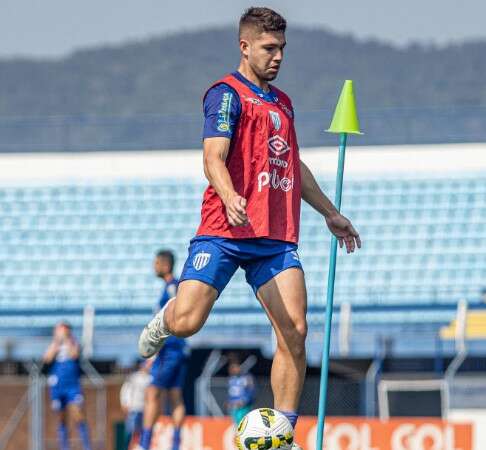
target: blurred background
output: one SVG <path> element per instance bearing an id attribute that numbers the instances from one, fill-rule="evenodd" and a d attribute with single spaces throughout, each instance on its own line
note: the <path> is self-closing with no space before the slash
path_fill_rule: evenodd
<path id="1" fill-rule="evenodd" d="M 0 449 L 56 449 L 55 427 L 46 392 L 42 355 L 51 340 L 53 325 L 67 319 L 83 349 L 82 364 L 87 414 L 96 450 L 121 448 L 119 436 L 123 415 L 118 399 L 120 387 L 137 356 L 137 335 L 150 318 L 163 286 L 152 270 L 156 251 L 169 248 L 176 256 L 176 276 L 180 273 L 199 220 L 202 194 L 206 186 L 201 162 L 202 97 L 212 82 L 238 67 L 239 54 L 236 30 L 239 17 L 252 1 L 167 3 L 153 0 L 123 5 L 113 0 L 80 2 L 4 0 L 0 6 L 0 399 Z M 325 133 L 344 79 L 353 79 L 363 136 L 349 138 L 342 209 L 360 232 L 364 247 L 354 255 L 338 254 L 328 413 L 341 418 L 335 424 L 375 424 L 372 418 L 415 417 L 413 437 L 396 448 L 387 443 L 374 444 L 377 449 L 478 449 L 486 448 L 486 83 L 485 3 L 477 0 L 461 4 L 452 0 L 389 2 L 382 0 L 333 4 L 309 0 L 304 2 L 272 1 L 265 3 L 285 16 L 288 23 L 286 56 L 276 84 L 293 98 L 302 159 L 311 167 L 329 198 L 333 198 L 337 162 L 336 137 Z M 228 354 L 236 352 L 257 384 L 257 406 L 271 406 L 269 374 L 275 344 L 268 321 L 239 271 L 218 301 L 204 329 L 188 341 L 192 352 L 183 396 L 189 415 L 224 417 L 228 377 Z M 304 204 L 299 252 L 306 275 L 309 300 L 308 372 L 299 413 L 314 417 L 317 408 L 330 237 L 321 218 Z M 362 432 L 358 448 L 334 438 L 328 449 L 366 449 Z M 417 429 L 428 425 L 438 427 L 435 437 L 419 442 Z M 463 443 L 457 423 L 470 424 L 469 435 Z"/>

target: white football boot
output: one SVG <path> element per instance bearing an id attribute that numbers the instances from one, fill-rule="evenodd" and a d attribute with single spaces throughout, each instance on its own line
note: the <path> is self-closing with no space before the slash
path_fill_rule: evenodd
<path id="1" fill-rule="evenodd" d="M 139 354 L 144 358 L 149 358 L 158 353 L 163 346 L 165 339 L 171 335 L 165 328 L 163 322 L 164 313 L 169 303 L 176 298 L 171 298 L 144 328 L 139 338 L 138 345 Z"/>
<path id="2" fill-rule="evenodd" d="M 302 447 L 301 447 L 297 444 L 294 442 L 292 445 L 291 450 L 303 450 Z"/>

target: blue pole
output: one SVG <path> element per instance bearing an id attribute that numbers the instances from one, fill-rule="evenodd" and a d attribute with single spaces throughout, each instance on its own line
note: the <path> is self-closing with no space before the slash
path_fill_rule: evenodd
<path id="1" fill-rule="evenodd" d="M 324 343 L 322 356 L 320 386 L 317 432 L 316 450 L 321 450 L 323 444 L 327 394 L 329 363 L 333 301 L 336 265 L 337 245 L 337 238 L 333 235 L 331 241 L 330 259 L 329 266 L 327 292 L 326 315 L 325 324 Z M 336 184 L 335 202 L 335 206 L 339 212 L 341 208 L 342 187 L 343 181 L 345 154 L 347 135 L 346 133 L 340 133 L 339 155 Z"/>

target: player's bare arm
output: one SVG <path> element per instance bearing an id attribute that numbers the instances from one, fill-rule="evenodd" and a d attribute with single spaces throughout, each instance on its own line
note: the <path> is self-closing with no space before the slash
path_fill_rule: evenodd
<path id="1" fill-rule="evenodd" d="M 359 249 L 361 245 L 360 236 L 351 223 L 347 218 L 340 214 L 332 203 L 322 191 L 319 186 L 309 168 L 300 160 L 302 187 L 302 198 L 325 218 L 328 228 L 338 239 L 340 247 L 346 246 L 347 253 L 354 252 L 356 245 Z"/>
<path id="2" fill-rule="evenodd" d="M 212 137 L 204 139 L 204 173 L 209 182 L 219 195 L 226 207 L 226 212 L 230 225 L 235 226 L 242 226 L 248 224 L 248 218 L 246 212 L 246 199 L 239 195 L 235 190 L 225 162 L 230 146 L 230 139 L 223 137 Z"/>
<path id="3" fill-rule="evenodd" d="M 71 358 L 75 359 L 79 358 L 80 354 L 80 348 L 78 343 L 71 337 L 72 338 L 67 339 L 68 351 Z"/>
<path id="4" fill-rule="evenodd" d="M 43 356 L 43 359 L 44 363 L 49 364 L 53 361 L 57 354 L 59 350 L 59 346 L 57 342 L 55 340 L 51 342 L 51 343 L 47 349 Z"/>

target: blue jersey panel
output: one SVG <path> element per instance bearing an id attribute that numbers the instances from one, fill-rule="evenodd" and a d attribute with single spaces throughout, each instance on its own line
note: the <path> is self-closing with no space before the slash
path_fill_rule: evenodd
<path id="1" fill-rule="evenodd" d="M 49 370 L 49 378 L 51 386 L 57 385 L 60 386 L 75 386 L 79 384 L 81 373 L 78 359 L 71 358 L 69 351 L 69 346 L 66 344 L 62 344 Z"/>
<path id="2" fill-rule="evenodd" d="M 246 374 L 248 375 L 238 375 L 229 377 L 228 384 L 228 402 L 231 406 L 236 405 L 240 407 L 252 404 L 254 400 L 254 387 L 253 376 Z"/>
<path id="3" fill-rule="evenodd" d="M 205 119 L 204 124 L 203 138 L 212 137 L 224 137 L 231 138 L 238 122 L 241 112 L 241 105 L 239 97 L 235 90 L 227 84 L 220 84 L 211 88 L 208 92 L 205 97 L 203 106 Z"/>
<path id="4" fill-rule="evenodd" d="M 177 292 L 178 281 L 175 277 L 171 281 L 166 283 L 159 300 L 158 310 L 159 310 L 164 307 L 166 303 L 171 299 L 169 298 L 175 297 Z"/>
<path id="5" fill-rule="evenodd" d="M 78 360 L 68 360 L 64 361 L 56 361 L 52 364 L 49 374 L 57 378 L 57 383 L 61 385 L 69 385 L 78 384 L 80 379 L 80 369 Z"/>
<path id="6" fill-rule="evenodd" d="M 211 88 L 208 92 L 205 97 L 203 106 L 205 119 L 204 125 L 203 138 L 212 137 L 226 137 L 231 138 L 238 123 L 241 112 L 241 101 L 236 91 L 224 82 Z M 271 88 L 269 92 L 262 91 L 262 89 L 247 79 L 238 72 L 233 72 L 232 75 L 247 86 L 259 97 L 263 100 L 270 103 L 278 103 L 278 96 Z"/>

